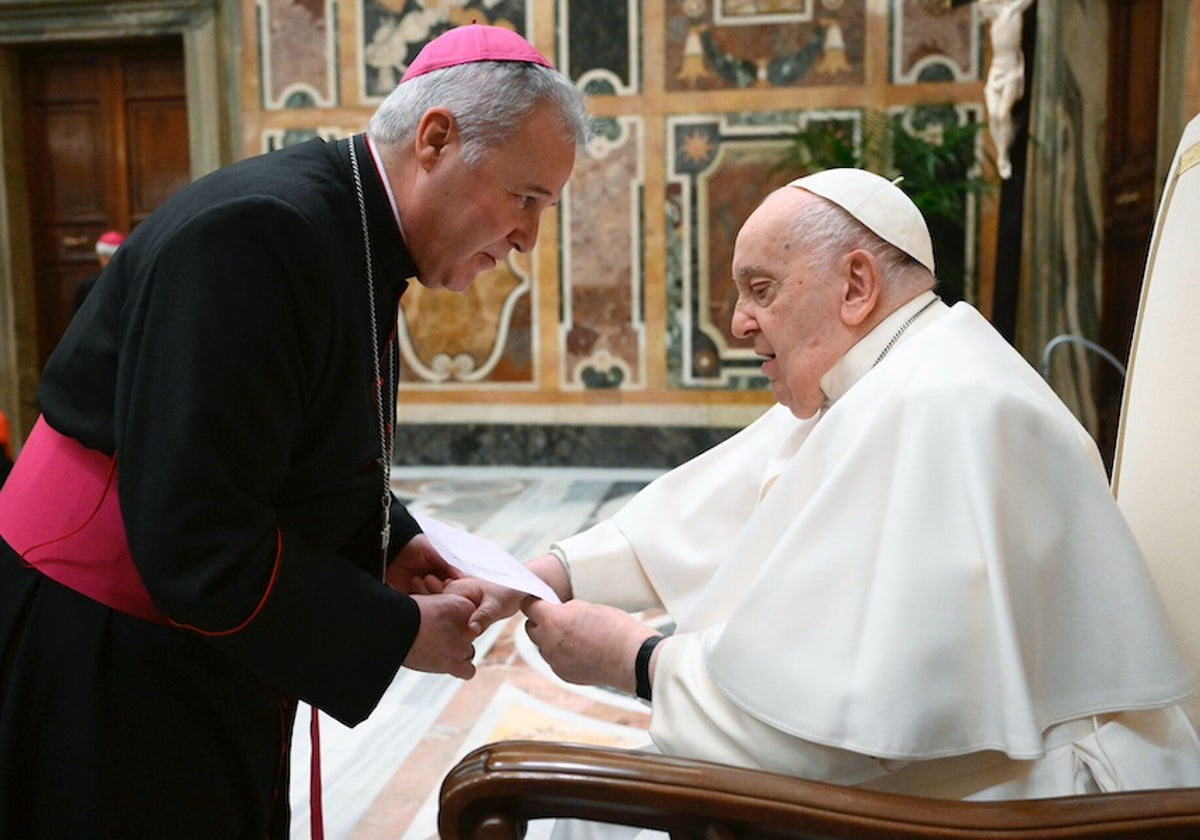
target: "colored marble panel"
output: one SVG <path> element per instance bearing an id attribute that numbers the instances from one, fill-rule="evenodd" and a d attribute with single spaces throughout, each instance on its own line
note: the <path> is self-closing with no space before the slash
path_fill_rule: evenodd
<path id="1" fill-rule="evenodd" d="M 755 3 L 733 0 L 669 0 L 664 54 L 666 84 L 669 91 L 797 87 L 819 85 L 858 85 L 864 82 L 865 0 L 779 0 Z"/>
<path id="2" fill-rule="evenodd" d="M 336 35 L 337 3 L 333 0 L 257 0 L 262 107 L 267 110 L 296 109 L 337 106 L 338 102 L 337 78 L 338 58 Z"/>
<path id="3" fill-rule="evenodd" d="M 427 289 L 418 283 L 412 283 L 402 299 L 398 331 L 402 359 L 401 388 L 415 385 L 532 383 L 533 377 L 531 276 L 527 256 L 513 252 L 506 262 L 480 274 L 466 291 L 458 293 Z"/>
<path id="4" fill-rule="evenodd" d="M 975 4 L 969 4 L 948 10 L 930 11 L 922 0 L 892 0 L 891 55 L 891 76 L 894 84 L 907 84 L 975 80 L 980 79 L 980 29 Z"/>
<path id="5" fill-rule="evenodd" d="M 360 29 L 362 94 L 365 100 L 382 98 L 398 83 L 408 65 L 426 43 L 448 29 L 473 22 L 503 26 L 528 36 L 531 28 L 526 0 L 468 0 L 449 3 L 442 0 L 361 0 Z"/>
<path id="6" fill-rule="evenodd" d="M 637 93 L 641 88 L 639 63 L 640 50 L 641 4 L 635 0 L 559 0 L 558 12 L 560 39 L 559 67 L 584 90 L 591 95 L 605 95 Z"/>
<path id="7" fill-rule="evenodd" d="M 640 117 L 597 120 L 597 135 L 576 164 L 563 208 L 564 237 L 562 267 L 564 387 L 570 388 L 626 388 L 644 385 L 641 240 L 642 150 Z"/>
<path id="8" fill-rule="evenodd" d="M 813 14 L 813 0 L 714 0 L 714 18 L 718 23 L 732 25 L 776 23 L 798 23 L 811 21 Z"/>

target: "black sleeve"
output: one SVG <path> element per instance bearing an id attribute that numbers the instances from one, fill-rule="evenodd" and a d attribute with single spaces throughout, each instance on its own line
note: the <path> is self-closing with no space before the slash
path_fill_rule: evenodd
<path id="1" fill-rule="evenodd" d="M 397 499 L 393 496 L 391 505 L 390 518 L 391 527 L 389 539 L 389 561 L 394 558 L 400 549 L 422 530 L 406 507 Z"/>
<path id="2" fill-rule="evenodd" d="M 116 448 L 122 506 L 133 560 L 155 604 L 172 622 L 200 634 L 281 691 L 302 698 L 347 724 L 359 723 L 372 710 L 404 660 L 420 625 L 415 602 L 383 585 L 331 548 L 302 538 L 282 523 L 276 505 L 298 437 L 324 321 L 328 321 L 311 275 L 325 264 L 318 237 L 305 217 L 277 199 L 260 198 L 205 211 L 172 235 L 153 257 L 150 281 L 139 283 L 127 300 L 117 385 Z"/>

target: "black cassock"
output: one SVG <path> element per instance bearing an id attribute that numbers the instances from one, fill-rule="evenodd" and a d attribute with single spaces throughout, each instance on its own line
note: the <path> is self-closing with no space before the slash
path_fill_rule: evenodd
<path id="1" fill-rule="evenodd" d="M 156 607 L 174 626 L 153 624 L 101 605 L 28 569 L 7 544 L 0 544 L 0 837 L 286 837 L 289 736 L 297 697 L 350 725 L 366 717 L 389 685 L 415 638 L 420 616 L 414 601 L 382 585 L 379 535 L 383 481 L 362 225 L 347 141 L 314 141 L 229 166 L 184 188 L 135 229 L 104 272 L 47 364 L 38 395 L 44 418 L 55 430 L 116 459 L 121 508 L 133 562 Z M 380 350 L 389 355 L 398 300 L 414 270 L 362 136 L 354 138 L 369 221 Z M 393 498 L 392 554 L 419 530 Z M 394 382 L 383 385 L 384 400 L 394 398 Z"/>

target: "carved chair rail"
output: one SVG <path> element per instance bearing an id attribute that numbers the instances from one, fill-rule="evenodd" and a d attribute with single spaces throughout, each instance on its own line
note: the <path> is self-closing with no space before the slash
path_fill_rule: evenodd
<path id="1" fill-rule="evenodd" d="M 678 840 L 757 838 L 896 840 L 902 838 L 1029 840 L 1144 838 L 1200 838 L 1200 788 L 1137 792 L 989 803 L 927 799 L 879 793 L 802 780 L 787 776 L 629 750 L 527 741 L 509 741 L 481 747 L 463 758 L 442 783 L 439 829 L 442 840 L 510 840 L 523 836 L 528 820 L 567 817 L 664 830 Z"/>

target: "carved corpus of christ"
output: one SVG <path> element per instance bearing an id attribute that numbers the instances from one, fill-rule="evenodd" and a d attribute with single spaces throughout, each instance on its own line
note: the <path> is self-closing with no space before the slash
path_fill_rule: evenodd
<path id="1" fill-rule="evenodd" d="M 1012 168 L 1009 156 L 1013 133 L 1011 112 L 1014 104 L 1023 94 L 1025 75 L 1024 57 L 1021 49 L 1022 37 L 1022 15 L 1035 0 L 977 0 L 978 8 L 988 22 L 992 55 L 984 90 L 990 132 L 996 148 L 998 173 L 1003 180 L 1011 176 Z"/>

